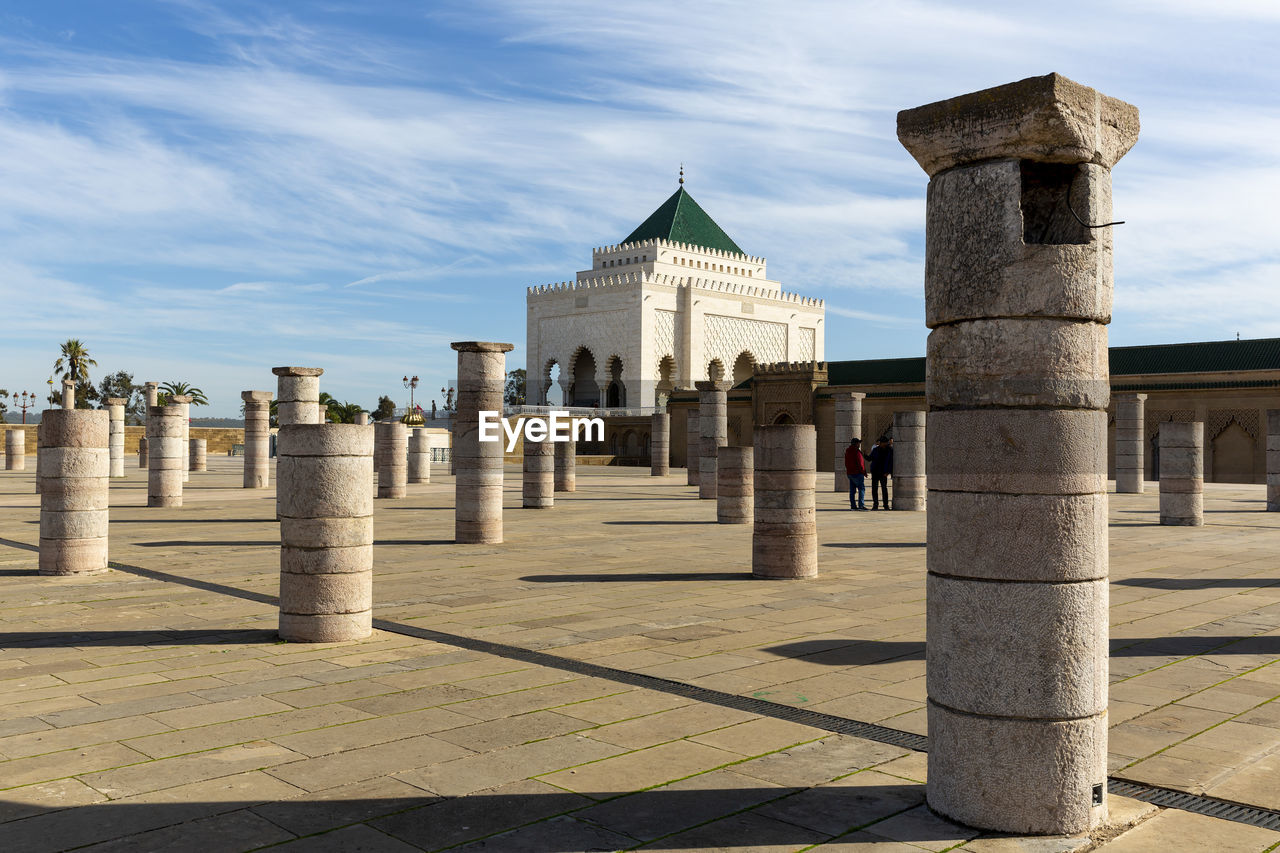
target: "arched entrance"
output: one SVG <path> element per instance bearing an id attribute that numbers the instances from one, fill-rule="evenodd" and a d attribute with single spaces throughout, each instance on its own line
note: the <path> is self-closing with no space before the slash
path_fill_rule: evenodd
<path id="1" fill-rule="evenodd" d="M 598 406 L 600 401 L 599 387 L 596 378 L 597 367 L 595 357 L 589 349 L 582 347 L 577 351 L 572 370 L 571 401 L 570 405 L 593 407 Z"/>
<path id="2" fill-rule="evenodd" d="M 664 355 L 659 362 L 657 374 L 658 380 L 655 390 L 654 405 L 660 408 L 664 408 L 671 393 L 675 387 L 676 365 L 675 359 L 670 355 Z"/>
<path id="3" fill-rule="evenodd" d="M 615 355 L 610 357 L 607 368 L 609 380 L 606 392 L 606 406 L 613 408 L 626 407 L 626 390 L 622 378 L 623 367 L 621 358 Z"/>
<path id="4" fill-rule="evenodd" d="M 552 358 L 545 366 L 541 380 L 541 398 L 538 404 L 552 406 L 558 406 L 563 405 L 564 394 L 560 384 L 561 370 L 559 363 Z"/>
<path id="5" fill-rule="evenodd" d="M 750 352 L 744 350 L 737 358 L 734 364 L 732 378 L 735 386 L 751 378 L 756 361 Z"/>

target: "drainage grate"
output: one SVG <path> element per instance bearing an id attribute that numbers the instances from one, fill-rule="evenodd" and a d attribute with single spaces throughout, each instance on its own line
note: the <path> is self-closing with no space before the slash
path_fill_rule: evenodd
<path id="1" fill-rule="evenodd" d="M 928 739 L 921 735 L 805 709 L 699 687 L 685 683 L 613 668 L 505 644 L 432 630 L 383 619 L 374 619 L 376 629 L 513 660 L 679 696 L 699 701 L 921 752 L 928 752 Z M 1108 779 L 1108 793 L 1129 797 L 1160 806 L 1273 830 L 1280 831 L 1280 811 L 1242 804 L 1204 795 L 1197 795 L 1114 777 Z M 157 581 L 168 582 L 272 605 L 277 603 L 277 597 L 210 581 L 203 581 L 112 561 L 112 568 Z M 39 551 L 35 546 L 0 537 L 0 544 L 30 551 Z"/>

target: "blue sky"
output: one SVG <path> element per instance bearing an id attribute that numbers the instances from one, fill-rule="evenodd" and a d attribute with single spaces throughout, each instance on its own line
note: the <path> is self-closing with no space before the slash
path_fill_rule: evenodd
<path id="1" fill-rule="evenodd" d="M 1111 341 L 1117 345 L 1280 335 L 1280 60 L 1280 2 L 1235 0 L 1053 4 L 928 2 L 648 3 L 548 2 L 271 2 L 7 0 L 0 8 L 0 388 L 42 390 L 60 341 L 79 336 L 105 371 L 128 370 L 138 379 L 184 380 L 204 388 L 213 403 L 202 415 L 236 416 L 242 388 L 274 389 L 270 366 L 289 364 L 324 366 L 323 390 L 370 407 L 382 392 L 404 404 L 403 373 L 417 373 L 434 390 L 454 376 L 453 339 L 511 340 L 510 367 L 524 366 L 524 287 L 566 279 L 589 264 L 590 248 L 618 241 L 674 191 L 676 167 L 685 162 L 690 192 L 747 252 L 765 255 L 784 288 L 827 299 L 829 359 L 922 355 L 924 175 L 895 140 L 897 110 L 1053 70 L 1139 106 L 1142 138 L 1114 172 L 1117 289 Z"/>

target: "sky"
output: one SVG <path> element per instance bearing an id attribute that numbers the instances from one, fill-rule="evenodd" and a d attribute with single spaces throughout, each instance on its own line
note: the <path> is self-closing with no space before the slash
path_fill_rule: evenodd
<path id="1" fill-rule="evenodd" d="M 0 388 L 43 392 L 61 341 L 79 337 L 99 364 L 92 377 L 126 369 L 136 380 L 184 381 L 204 389 L 212 404 L 195 416 L 238 416 L 241 389 L 275 389 L 272 365 L 324 366 L 321 390 L 371 408 L 382 393 L 405 405 L 404 374 L 422 377 L 417 401 L 427 404 L 456 373 L 452 340 L 509 340 L 508 368 L 524 367 L 525 287 L 571 279 L 590 264 L 591 248 L 618 242 L 673 192 L 683 162 L 689 191 L 746 252 L 767 257 L 770 275 L 788 290 L 826 299 L 828 360 L 923 356 L 923 242 L 925 175 L 895 139 L 896 111 L 1053 70 L 1140 107 L 1141 139 L 1113 170 L 1116 297 L 1110 335 L 1113 346 L 1280 335 L 1280 4 L 1270 0 L 1141 0 L 1061 4 L 933 2 L 520 2 L 116 0 L 6 0 L 0 7 Z"/>

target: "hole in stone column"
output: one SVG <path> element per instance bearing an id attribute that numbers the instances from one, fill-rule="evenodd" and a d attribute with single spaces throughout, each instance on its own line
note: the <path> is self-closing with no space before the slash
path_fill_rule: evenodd
<path id="1" fill-rule="evenodd" d="M 1076 164 L 1045 163 L 1021 160 L 1021 208 L 1024 230 L 1023 238 L 1025 244 L 1086 244 L 1089 240 L 1088 231 L 1072 214 L 1069 204 L 1079 213 L 1087 208 L 1086 176 Z M 1073 181 L 1078 181 L 1075 191 L 1071 193 Z"/>
<path id="2" fill-rule="evenodd" d="M 1101 806 L 1104 801 L 1104 784 L 1096 784 L 1092 786 L 1092 806 Z"/>

